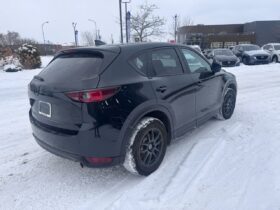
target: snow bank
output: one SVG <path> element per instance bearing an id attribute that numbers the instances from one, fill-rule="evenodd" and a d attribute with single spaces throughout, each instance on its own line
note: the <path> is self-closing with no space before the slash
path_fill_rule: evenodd
<path id="1" fill-rule="evenodd" d="M 144 209 L 231 210 L 235 209 L 242 210 L 279 210 L 280 206 L 280 108 L 280 64 L 271 64 L 256 66 L 243 66 L 227 69 L 236 74 L 239 86 L 236 110 L 232 118 L 227 121 L 212 120 L 180 139 L 173 142 L 168 148 L 166 156 L 160 168 L 153 174 L 147 178 L 135 176 L 128 173 L 121 167 L 98 169 L 80 168 L 78 164 L 55 156 L 45 151 L 38 146 L 32 136 L 28 118 L 29 103 L 27 96 L 27 84 L 40 69 L 33 71 L 24 71 L 13 74 L 0 73 L 0 108 L 1 112 L 0 133 L 0 209 Z"/>

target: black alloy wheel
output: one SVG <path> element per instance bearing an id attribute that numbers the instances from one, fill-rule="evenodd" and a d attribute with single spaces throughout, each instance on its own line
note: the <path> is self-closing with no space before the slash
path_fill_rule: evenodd
<path id="1" fill-rule="evenodd" d="M 162 134 L 160 130 L 156 128 L 151 128 L 151 129 L 146 132 L 146 133 L 142 138 L 140 145 L 139 150 L 137 153 L 139 156 L 140 161 L 141 159 L 141 164 L 146 167 L 150 167 L 154 165 L 153 164 L 157 162 L 160 157 L 161 153 L 162 153 L 163 147 L 164 142 Z"/>
<path id="2" fill-rule="evenodd" d="M 127 170 L 133 173 L 145 176 L 147 176 L 154 172 L 160 165 L 165 155 L 166 150 L 167 146 L 167 140 L 168 136 L 166 128 L 164 124 L 158 119 L 150 117 L 146 117 L 140 121 L 136 126 L 130 142 L 130 145 L 127 150 L 124 166 Z"/>
<path id="3" fill-rule="evenodd" d="M 236 99 L 236 94 L 235 90 L 234 90 L 230 88 L 229 88 L 226 93 L 222 107 L 222 115 L 224 119 L 229 119 L 232 115 L 234 111 L 235 107 Z"/>

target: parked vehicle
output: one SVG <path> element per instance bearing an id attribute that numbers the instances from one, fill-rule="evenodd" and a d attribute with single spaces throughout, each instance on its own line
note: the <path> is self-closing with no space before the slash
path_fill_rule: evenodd
<path id="1" fill-rule="evenodd" d="M 220 48 L 221 49 L 213 49 L 208 55 L 209 59 L 215 62 L 220 63 L 224 67 L 228 67 L 239 66 L 240 64 L 240 59 L 235 56 L 232 51 L 228 49 L 224 49 Z"/>
<path id="2" fill-rule="evenodd" d="M 201 54 L 203 54 L 201 49 L 199 45 L 187 45 L 190 47 L 195 50 Z"/>
<path id="3" fill-rule="evenodd" d="M 48 66 L 31 80 L 28 91 L 31 108 L 29 114 L 34 136 L 38 144 L 50 152 L 63 157 L 80 162 L 82 166 L 97 167 L 124 164 L 125 168 L 131 172 L 143 175 L 149 175 L 159 167 L 164 157 L 167 146 L 172 139 L 183 135 L 214 116 L 220 119 L 230 119 L 234 111 L 237 91 L 236 79 L 234 75 L 223 70 L 219 64 L 215 63 L 211 64 L 201 55 L 190 47 L 165 43 L 147 43 L 138 44 L 103 46 L 96 48 L 77 48 L 62 51 L 55 56 Z"/>
<path id="4" fill-rule="evenodd" d="M 259 46 L 251 44 L 242 44 L 235 46 L 233 50 L 234 54 L 245 64 L 247 65 L 254 64 L 267 64 L 271 62 L 271 58 L 270 54 L 260 48 Z"/>
<path id="5" fill-rule="evenodd" d="M 276 63 L 279 62 L 280 62 L 280 43 L 270 43 L 265 45 L 261 48 L 266 51 L 270 54 L 272 58 L 272 62 Z"/>

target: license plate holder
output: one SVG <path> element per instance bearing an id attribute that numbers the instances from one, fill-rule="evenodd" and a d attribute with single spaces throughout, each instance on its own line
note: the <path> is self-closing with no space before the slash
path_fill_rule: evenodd
<path id="1" fill-rule="evenodd" d="M 51 118 L 51 104 L 47 102 L 39 101 L 39 114 L 43 115 L 43 116 Z"/>

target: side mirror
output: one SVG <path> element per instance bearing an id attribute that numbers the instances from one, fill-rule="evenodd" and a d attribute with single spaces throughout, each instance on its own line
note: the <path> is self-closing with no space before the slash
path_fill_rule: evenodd
<path id="1" fill-rule="evenodd" d="M 268 51 L 272 52 L 273 50 L 272 46 L 271 48 L 268 49 Z"/>
<path id="2" fill-rule="evenodd" d="M 212 71 L 215 73 L 220 72 L 222 68 L 222 67 L 221 63 L 220 63 L 214 61 L 211 66 Z"/>

